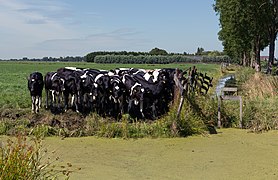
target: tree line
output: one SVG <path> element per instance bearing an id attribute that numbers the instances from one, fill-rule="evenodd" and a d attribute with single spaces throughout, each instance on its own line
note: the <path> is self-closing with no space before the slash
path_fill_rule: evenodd
<path id="1" fill-rule="evenodd" d="M 109 52 L 105 51 L 100 51 L 88 53 L 85 57 L 85 61 L 89 62 L 102 63 L 117 63 L 140 64 L 160 64 L 177 63 L 181 63 L 204 62 L 214 62 L 218 63 L 223 62 L 233 62 L 230 58 L 222 52 L 216 51 L 205 51 L 202 47 L 198 47 L 196 54 L 190 54 L 185 52 L 183 53 L 168 53 L 165 49 L 154 48 L 148 52 L 133 52 L 119 51 L 117 52 L 113 51 Z"/>
<path id="2" fill-rule="evenodd" d="M 274 63 L 275 41 L 277 36 L 278 28 L 278 0 L 216 0 L 213 6 L 216 13 L 219 17 L 220 25 L 220 30 L 218 34 L 219 39 L 222 43 L 224 47 L 224 52 L 232 58 L 237 60 L 241 65 L 255 67 L 253 66 L 257 65 L 259 71 L 261 66 L 260 57 L 260 51 L 269 45 L 269 55 L 268 68 L 272 67 Z"/>
<path id="3" fill-rule="evenodd" d="M 187 52 L 181 53 L 168 53 L 165 49 L 154 48 L 148 52 L 136 52 L 130 51 L 132 52 L 122 51 L 98 51 L 89 53 L 83 57 L 79 56 L 73 57 L 74 56 L 58 57 L 59 58 L 54 57 L 32 58 L 23 57 L 22 59 L 10 59 L 10 61 L 36 61 L 59 62 L 83 62 L 106 63 L 120 63 L 125 64 L 123 63 L 132 64 L 157 64 L 180 63 L 199 63 L 197 62 L 217 63 L 226 62 L 230 63 L 233 61 L 229 57 L 222 52 L 216 51 L 205 51 L 203 47 L 198 47 L 196 53 L 192 54 L 186 53 Z"/>
<path id="4" fill-rule="evenodd" d="M 80 56 L 67 56 L 65 57 L 61 57 L 57 58 L 55 57 L 51 57 L 35 58 L 30 58 L 24 57 L 21 59 L 10 59 L 10 61 L 41 61 L 58 62 L 80 62 L 84 61 L 85 58 Z"/>
<path id="5" fill-rule="evenodd" d="M 206 56 L 195 56 L 175 55 L 170 55 L 172 56 L 166 55 L 136 55 L 138 56 L 130 55 L 120 55 L 109 54 L 105 55 L 99 55 L 95 57 L 93 62 L 98 63 L 112 63 L 133 64 L 159 64 L 180 63 L 223 63 L 221 62 L 231 63 L 231 59 L 227 56 L 218 56 L 214 57 Z"/>

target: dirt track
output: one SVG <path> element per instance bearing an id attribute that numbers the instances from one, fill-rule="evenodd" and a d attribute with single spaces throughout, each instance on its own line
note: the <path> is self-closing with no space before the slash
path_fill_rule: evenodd
<path id="1" fill-rule="evenodd" d="M 60 157 L 60 160 L 64 163 L 70 162 L 76 167 L 80 167 L 81 170 L 72 175 L 70 179 L 278 179 L 278 170 L 277 166 L 278 158 L 278 132 L 274 131 L 261 134 L 248 133 L 246 130 L 230 129 L 220 129 L 217 135 L 209 135 L 208 137 L 196 136 L 186 138 L 160 139 L 131 139 L 127 140 L 121 139 L 107 139 L 91 137 L 77 138 L 67 138 L 63 139 L 55 137 L 46 138 L 44 144 L 50 150 L 56 150 L 55 155 Z"/>

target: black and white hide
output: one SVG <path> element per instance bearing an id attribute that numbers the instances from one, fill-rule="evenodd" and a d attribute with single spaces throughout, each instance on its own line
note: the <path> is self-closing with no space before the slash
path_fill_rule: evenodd
<path id="1" fill-rule="evenodd" d="M 168 84 L 168 80 L 165 78 L 163 81 L 162 79 L 158 81 L 158 80 L 155 82 L 149 82 L 140 76 L 134 76 L 134 78 L 138 84 L 139 83 L 144 89 L 144 114 L 148 117 L 146 118 L 154 119 L 159 115 L 163 114 L 166 108 L 165 106 L 168 106 L 168 103 L 166 101 L 167 96 L 169 96 L 169 94 L 167 92 Z"/>
<path id="2" fill-rule="evenodd" d="M 62 105 L 61 106 L 62 101 L 63 91 L 65 91 L 65 80 L 59 76 L 57 72 L 48 72 L 45 76 L 44 83 L 45 83 L 46 101 L 46 109 L 51 108 L 56 108 L 60 109 Z"/>
<path id="3" fill-rule="evenodd" d="M 39 72 L 33 72 L 35 73 L 31 73 L 28 78 L 28 89 L 29 89 L 32 101 L 32 112 L 37 113 L 38 113 L 40 108 L 41 108 L 42 92 L 44 84 L 43 79 L 43 75 Z"/>
<path id="4" fill-rule="evenodd" d="M 64 98 L 64 107 L 65 111 L 67 111 L 69 107 L 69 99 L 71 96 L 71 107 L 75 109 L 75 111 L 79 113 L 79 108 L 81 89 L 81 80 L 80 75 L 84 74 L 83 73 L 83 69 L 76 68 L 72 68 L 66 67 L 68 68 L 61 68 L 57 70 L 58 76 L 59 76 L 65 80 L 64 86 L 65 88 L 63 92 Z"/>
<path id="5" fill-rule="evenodd" d="M 84 112 L 89 112 L 93 110 L 95 110 L 97 101 L 96 103 L 97 93 L 96 86 L 94 81 L 97 75 L 101 73 L 100 72 L 99 70 L 89 69 L 91 70 L 86 70 L 86 71 L 81 77 L 81 86 L 82 92 L 81 94 L 83 98 L 82 103 Z"/>
<path id="6" fill-rule="evenodd" d="M 97 113 L 103 116 L 105 116 L 108 114 L 109 110 L 108 108 L 109 106 L 110 84 L 110 78 L 108 74 L 104 74 L 100 73 L 95 77 L 94 84 L 96 93 L 94 94 L 97 94 L 96 99 L 96 109 Z"/>
<path id="7" fill-rule="evenodd" d="M 111 76 L 110 77 L 110 84 L 109 93 L 110 91 L 109 99 L 110 103 L 109 104 L 109 115 L 117 119 L 117 118 L 121 118 L 121 115 L 125 112 L 126 106 L 126 90 L 124 85 L 119 76 L 115 75 Z"/>
<path id="8" fill-rule="evenodd" d="M 122 81 L 124 83 L 126 90 L 127 96 L 128 108 L 127 112 L 133 117 L 141 119 L 143 118 L 144 120 L 145 116 L 143 111 L 144 107 L 143 103 L 144 101 L 144 96 L 145 90 L 140 83 L 137 82 L 133 77 L 134 76 L 128 75 L 127 74 L 123 76 Z"/>

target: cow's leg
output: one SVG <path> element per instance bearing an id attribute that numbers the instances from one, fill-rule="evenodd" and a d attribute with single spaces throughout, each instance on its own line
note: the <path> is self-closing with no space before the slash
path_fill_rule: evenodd
<path id="1" fill-rule="evenodd" d="M 49 106 L 48 101 L 49 96 L 48 92 L 50 91 L 46 90 L 45 89 L 46 95 L 46 101 L 45 99 L 46 103 L 45 109 L 46 108 L 47 110 Z"/>
<path id="2" fill-rule="evenodd" d="M 144 99 L 140 100 L 140 110 L 143 120 L 145 117 L 143 110 L 143 100 Z"/>
<path id="3" fill-rule="evenodd" d="M 121 116 L 124 112 L 123 101 L 123 97 L 120 97 L 118 101 L 119 105 L 119 112 Z"/>
<path id="4" fill-rule="evenodd" d="M 57 101 L 57 106 L 60 110 L 61 102 L 61 95 L 59 91 L 57 94 L 58 103 Z"/>
<path id="5" fill-rule="evenodd" d="M 35 113 L 35 96 L 31 96 L 32 102 L 32 113 Z"/>
<path id="6" fill-rule="evenodd" d="M 56 91 L 55 90 L 51 90 L 51 105 L 55 108 L 57 103 L 56 98 Z"/>
<path id="7" fill-rule="evenodd" d="M 71 107 L 73 107 L 75 99 L 75 95 L 72 95 L 71 98 Z"/>
<path id="8" fill-rule="evenodd" d="M 39 111 L 39 96 L 36 96 L 35 99 L 35 112 L 38 113 Z"/>
<path id="9" fill-rule="evenodd" d="M 42 96 L 39 96 L 39 108 L 41 108 Z"/>
<path id="10" fill-rule="evenodd" d="M 131 98 L 128 102 L 128 112 L 129 114 L 132 107 L 132 105 L 134 100 L 132 99 Z"/>
<path id="11" fill-rule="evenodd" d="M 152 109 L 152 118 L 155 119 L 157 115 L 156 116 L 156 112 L 155 103 L 153 103 L 152 107 L 151 105 Z"/>
<path id="12" fill-rule="evenodd" d="M 78 97 L 79 96 L 75 95 L 73 101 L 74 99 L 74 103 L 76 110 L 76 112 L 79 113 L 78 102 Z"/>
<path id="13" fill-rule="evenodd" d="M 68 108 L 69 94 L 68 93 L 64 93 L 64 111 L 66 112 Z"/>

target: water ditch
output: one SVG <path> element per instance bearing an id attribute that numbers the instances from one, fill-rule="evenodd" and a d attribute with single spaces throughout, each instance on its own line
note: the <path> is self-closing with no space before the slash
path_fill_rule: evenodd
<path id="1" fill-rule="evenodd" d="M 235 79 L 235 74 L 228 74 L 220 78 L 217 84 L 215 91 L 215 95 L 218 97 L 220 96 L 222 92 L 221 92 L 223 87 L 225 87 L 226 82 L 232 79 Z"/>

